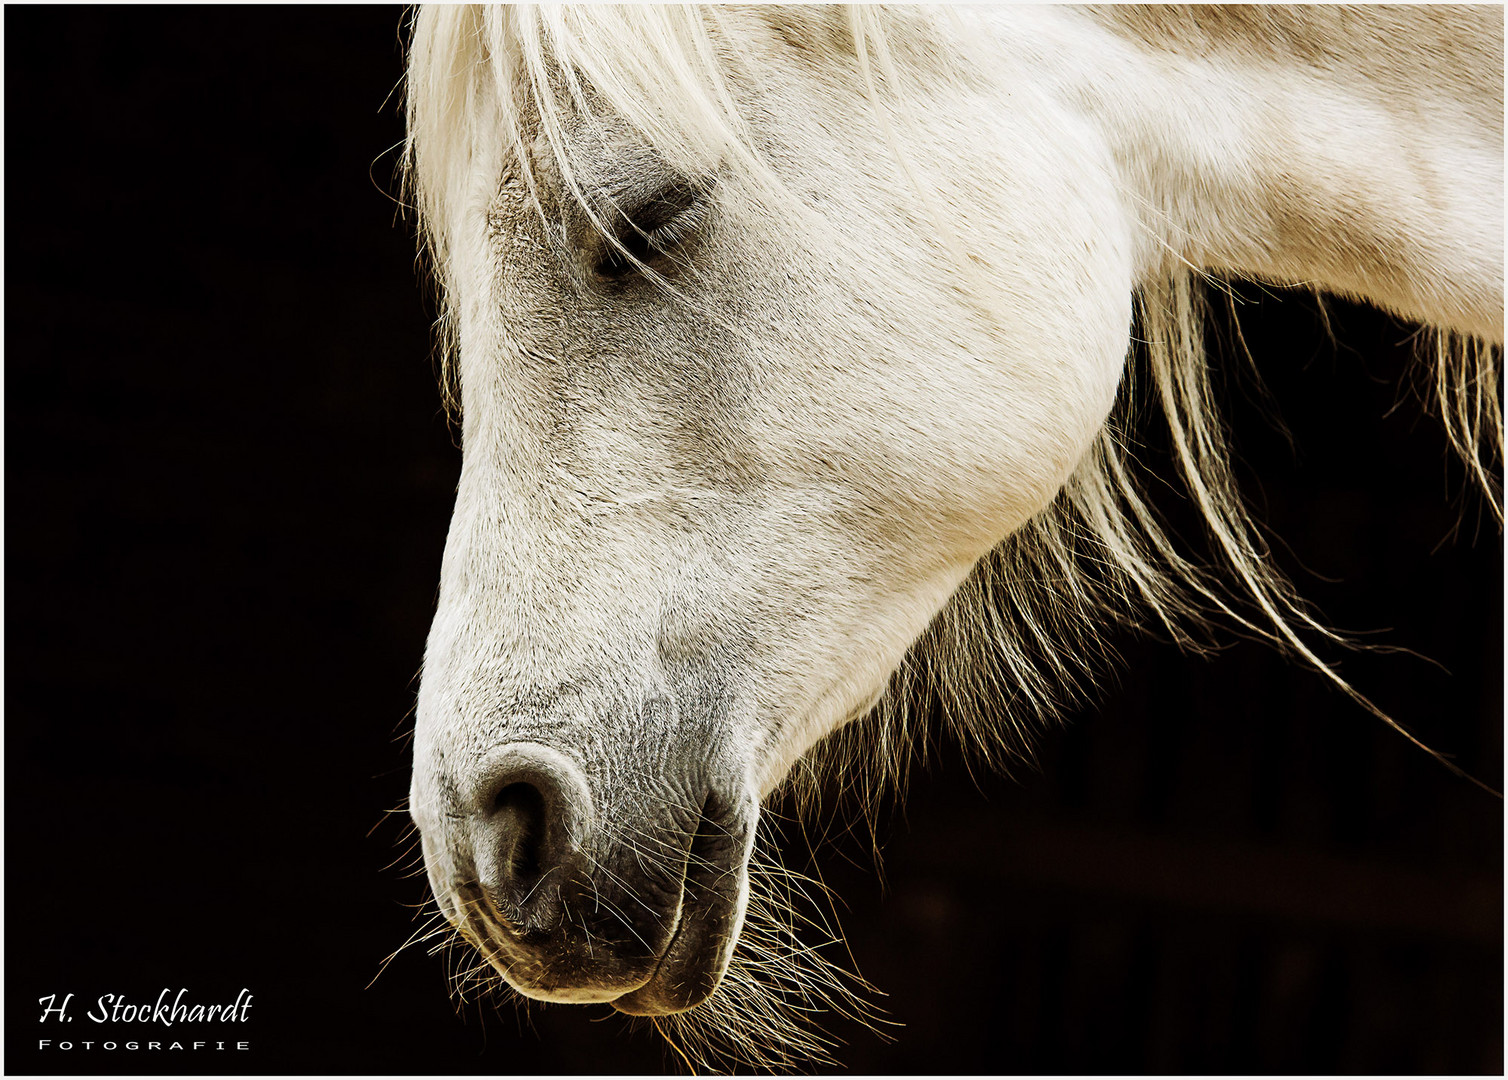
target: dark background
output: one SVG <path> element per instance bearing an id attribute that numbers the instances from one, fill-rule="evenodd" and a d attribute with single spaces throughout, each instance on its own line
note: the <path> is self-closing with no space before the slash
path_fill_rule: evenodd
<path id="1" fill-rule="evenodd" d="M 409 757 L 403 745 L 459 461 L 433 384 L 427 308 L 410 235 L 391 202 L 401 63 L 399 8 L 6 8 L 7 1072 L 651 1072 L 675 1065 L 659 1041 L 603 1008 L 453 1008 L 440 960 L 410 949 L 372 983 L 382 959 L 407 937 L 423 885 L 386 866 L 397 852 Z M 904 812 L 882 815 L 886 887 L 873 871 L 863 831 L 818 848 L 816 867 L 848 905 L 841 915 L 855 959 L 898 1022 L 893 1045 L 839 1022 L 842 1061 L 857 1072 L 1502 1071 L 1502 804 L 1425 757 L 1313 676 L 1250 644 L 1205 662 L 1120 635 L 1125 663 L 1096 706 L 1041 741 L 1038 773 L 974 782 L 952 750 L 917 772 Z M 1496 533 L 1404 379 L 1412 331 L 1365 309 L 1330 305 L 1338 346 L 1325 339 L 1314 302 L 1241 285 L 1243 328 L 1299 449 L 1293 451 L 1233 379 L 1231 411 L 1246 489 L 1277 537 L 1274 554 L 1333 623 L 1430 656 L 1450 673 L 1410 655 L 1347 654 L 1342 669 L 1367 694 L 1488 783 L 1501 786 L 1502 562 Z M 166 986 L 208 1002 L 256 993 L 246 1029 L 172 1029 L 178 1038 L 250 1038 L 250 1052 L 37 1052 L 39 996 L 74 991 L 76 1012 L 105 992 L 150 999 Z M 110 1030 L 76 1020 L 70 1038 L 162 1038 L 160 1029 Z"/>

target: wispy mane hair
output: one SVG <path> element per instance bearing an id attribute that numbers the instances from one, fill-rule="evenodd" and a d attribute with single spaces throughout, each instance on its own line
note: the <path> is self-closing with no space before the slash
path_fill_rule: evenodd
<path id="1" fill-rule="evenodd" d="M 985 557 L 908 655 L 873 714 L 830 737 L 799 764 L 791 782 L 800 788 L 830 767 L 870 805 L 883 785 L 902 782 L 907 762 L 926 742 L 915 701 L 938 700 L 950 729 L 989 764 L 1003 767 L 1029 753 L 1028 732 L 1083 698 L 1106 654 L 1102 627 L 1107 620 L 1149 631 L 1195 651 L 1213 646 L 1216 627 L 1259 638 L 1318 671 L 1355 701 L 1417 743 L 1315 651 L 1348 642 L 1322 624 L 1276 567 L 1236 488 L 1204 348 L 1202 275 L 1171 256 L 1161 272 L 1136 290 L 1134 347 L 1113 414 L 1054 502 Z M 568 190 L 591 216 L 596 204 L 575 184 L 563 118 L 575 110 L 615 115 L 668 162 L 717 162 L 757 179 L 772 200 L 788 197 L 747 136 L 729 88 L 733 71 L 755 71 L 714 8 L 584 6 L 567 9 L 521 5 L 480 8 L 425 7 L 415 16 L 407 82 L 406 186 L 442 292 L 441 349 L 454 350 L 449 258 L 474 149 L 485 140 L 503 139 L 533 191 L 522 124 L 537 124 L 532 151 L 547 146 Z M 1441 332 L 1426 351 L 1448 436 L 1501 522 L 1502 417 L 1498 393 L 1498 349 Z M 857 6 L 812 45 L 861 83 L 876 122 L 899 155 L 890 125 L 916 127 L 919 118 L 897 116 L 885 88 L 906 77 L 907 39 L 928 32 L 918 13 Z M 1180 546 L 1145 496 L 1147 472 L 1131 454 L 1135 414 L 1164 426 L 1177 480 L 1207 534 L 1202 554 Z M 985 274 L 960 265 L 957 278 L 984 311 L 996 308 Z M 925 213 L 934 214 L 923 172 L 905 159 L 899 163 Z"/>

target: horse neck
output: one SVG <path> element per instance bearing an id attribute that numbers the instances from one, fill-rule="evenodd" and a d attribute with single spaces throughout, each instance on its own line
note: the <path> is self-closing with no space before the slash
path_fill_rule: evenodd
<path id="1" fill-rule="evenodd" d="M 1054 62 L 1074 72 L 1063 87 L 1103 133 L 1123 175 L 1130 211 L 1143 225 L 1142 273 L 1165 273 L 1171 262 L 1362 298 L 1416 321 L 1503 341 L 1502 100 L 1502 13 L 1498 8 L 1468 10 L 1414 9 L 1269 8 L 1060 10 Z"/>

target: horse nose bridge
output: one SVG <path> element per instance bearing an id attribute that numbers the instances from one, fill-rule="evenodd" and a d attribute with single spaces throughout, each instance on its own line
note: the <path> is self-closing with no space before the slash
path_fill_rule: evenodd
<path id="1" fill-rule="evenodd" d="M 503 567 L 457 574 L 442 586 L 439 607 L 426 647 L 425 678 L 436 706 L 479 719 L 501 717 L 528 726 L 537 714 L 560 715 L 573 704 L 579 712 L 609 707 L 588 699 L 663 692 L 666 677 L 658 646 L 659 627 L 668 601 L 658 575 L 623 558 L 596 557 L 569 562 L 554 554 L 545 561 L 525 565 L 498 558 Z"/>
<path id="2" fill-rule="evenodd" d="M 599 438 L 565 437 L 552 428 L 551 441 L 524 454 L 516 436 L 496 439 L 497 446 L 467 446 L 445 553 L 457 578 L 473 589 L 541 588 L 553 592 L 597 591 L 606 583 L 628 584 L 644 577 L 655 578 L 657 549 L 685 538 L 688 521 L 697 520 L 711 493 L 698 488 L 695 500 L 687 497 L 684 470 L 619 442 L 627 437 L 618 418 L 604 424 Z"/>

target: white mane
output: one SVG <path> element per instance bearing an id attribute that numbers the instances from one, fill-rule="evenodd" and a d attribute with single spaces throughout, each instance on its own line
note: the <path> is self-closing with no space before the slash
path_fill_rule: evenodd
<path id="1" fill-rule="evenodd" d="M 1055 501 L 985 557 L 912 651 L 870 717 L 831 736 L 798 766 L 797 783 L 830 769 L 869 804 L 885 782 L 900 782 L 911 753 L 926 744 L 913 703 L 930 695 L 940 701 L 953 731 L 987 763 L 1000 768 L 1029 754 L 1029 732 L 1087 694 L 1090 674 L 1108 660 L 1101 630 L 1107 619 L 1167 637 L 1188 650 L 1209 647 L 1215 626 L 1258 637 L 1312 667 L 1390 726 L 1404 730 L 1347 682 L 1317 649 L 1348 643 L 1321 623 L 1269 559 L 1266 545 L 1236 489 L 1202 340 L 1202 273 L 1169 257 L 1161 277 L 1140 284 L 1132 350 L 1116 410 Z M 741 120 L 727 87 L 730 70 L 758 79 L 758 66 L 718 30 L 723 14 L 712 8 L 589 6 L 568 9 L 503 6 L 486 8 L 426 7 L 416 17 L 408 80 L 407 180 L 444 298 L 442 328 L 454 320 L 447 286 L 450 239 L 466 227 L 459 201 L 476 144 L 503 139 L 530 192 L 539 160 L 547 161 L 598 226 L 605 204 L 577 181 L 567 117 L 583 113 L 620 117 L 657 155 L 690 169 L 715 163 L 755 176 L 766 199 L 790 201 Z M 790 47 L 808 50 L 811 64 L 861 78 L 876 122 L 887 131 L 914 122 L 887 105 L 887 88 L 904 79 L 964 79 L 929 43 L 930 17 L 912 11 L 853 6 L 844 21 L 804 34 Z M 1502 420 L 1498 405 L 1496 351 L 1485 343 L 1440 332 L 1426 355 L 1442 418 L 1453 443 L 1501 520 Z M 1138 412 L 1165 424 L 1179 481 L 1207 531 L 1204 551 L 1190 551 L 1176 541 L 1144 495 L 1147 473 L 1132 454 Z M 979 310 L 994 311 L 989 275 L 968 262 L 966 234 L 944 219 L 941 234 L 959 257 L 957 288 L 972 291 Z M 947 211 L 929 198 L 924 168 L 903 162 L 920 213 L 946 219 Z M 791 8 L 792 21 L 808 18 L 805 9 Z"/>

